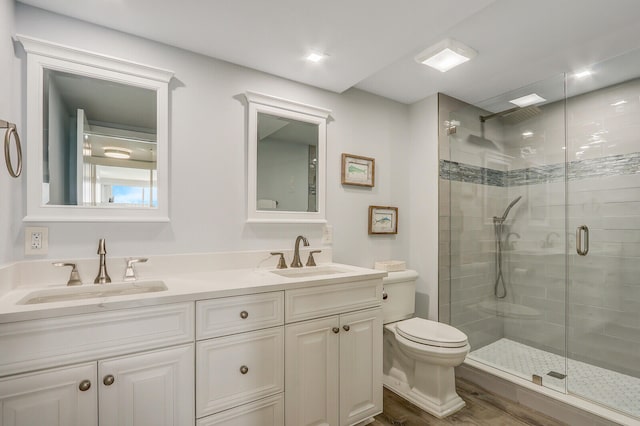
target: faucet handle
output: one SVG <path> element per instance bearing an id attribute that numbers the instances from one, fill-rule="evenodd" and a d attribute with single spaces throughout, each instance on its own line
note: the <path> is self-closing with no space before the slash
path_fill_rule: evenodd
<path id="1" fill-rule="evenodd" d="M 269 254 L 274 255 L 279 255 L 280 257 L 278 261 L 278 265 L 275 267 L 278 269 L 286 269 L 287 267 L 286 261 L 285 261 L 283 252 L 272 252 Z"/>
<path id="2" fill-rule="evenodd" d="M 307 261 L 306 266 L 316 266 L 315 260 L 313 256 L 314 253 L 321 253 L 321 250 L 312 250 L 311 252 L 310 250 L 309 256 Z"/>
<path id="3" fill-rule="evenodd" d="M 63 267 L 68 266 L 72 268 L 70 276 L 66 286 L 69 286 L 82 285 L 82 284 L 77 267 L 78 266 L 74 263 L 60 262 L 55 262 L 51 265 L 58 267 Z"/>
<path id="4" fill-rule="evenodd" d="M 148 261 L 148 258 L 127 258 L 126 261 L 126 265 L 125 274 L 123 280 L 126 281 L 135 281 L 136 279 L 135 271 L 134 266 L 135 263 L 144 263 Z"/>

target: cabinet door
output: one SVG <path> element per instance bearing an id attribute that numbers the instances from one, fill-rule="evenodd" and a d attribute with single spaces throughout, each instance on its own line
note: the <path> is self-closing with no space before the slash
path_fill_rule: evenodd
<path id="1" fill-rule="evenodd" d="M 106 360 L 98 362 L 98 375 L 100 383 L 99 406 L 99 414 L 100 426 L 181 426 L 194 424 L 194 355 L 193 344 Z"/>
<path id="2" fill-rule="evenodd" d="M 97 426 L 98 409 L 97 409 L 96 362 L 27 374 L 0 380 L 0 426 Z"/>
<path id="3" fill-rule="evenodd" d="M 382 356 L 383 352 L 382 343 L 383 332 L 382 319 L 382 308 L 377 308 L 340 316 L 340 426 L 352 425 L 382 412 L 383 396 L 382 373 Z"/>
<path id="4" fill-rule="evenodd" d="M 339 335 L 333 331 L 339 331 L 339 321 L 337 316 L 320 319 L 285 326 L 285 355 L 286 359 L 285 372 L 285 422 L 287 426 L 325 425 L 336 426 L 338 422 L 338 404 L 339 400 L 338 389 L 338 361 Z"/>

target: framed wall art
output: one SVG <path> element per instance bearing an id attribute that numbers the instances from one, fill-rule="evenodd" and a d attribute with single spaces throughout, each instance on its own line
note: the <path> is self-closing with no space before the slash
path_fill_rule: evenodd
<path id="1" fill-rule="evenodd" d="M 374 187 L 375 183 L 375 159 L 366 157 L 343 153 L 342 156 L 342 160 L 341 183 L 344 185 L 351 185 L 367 187 Z"/>
<path id="2" fill-rule="evenodd" d="M 368 232 L 370 235 L 379 234 L 397 234 L 398 230 L 398 207 L 382 206 L 369 206 L 368 223 Z"/>

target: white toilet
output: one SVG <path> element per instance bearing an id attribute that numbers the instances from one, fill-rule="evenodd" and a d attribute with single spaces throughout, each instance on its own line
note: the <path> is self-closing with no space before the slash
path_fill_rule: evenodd
<path id="1" fill-rule="evenodd" d="M 385 387 L 421 408 L 439 418 L 445 417 L 463 408 L 465 403 L 456 392 L 454 367 L 460 365 L 464 360 L 470 348 L 466 335 L 457 329 L 446 324 L 413 317 L 415 309 L 415 291 L 417 275 L 415 271 L 408 270 L 399 272 L 391 272 L 383 281 L 384 290 L 383 297 L 384 328 L 383 381 Z"/>

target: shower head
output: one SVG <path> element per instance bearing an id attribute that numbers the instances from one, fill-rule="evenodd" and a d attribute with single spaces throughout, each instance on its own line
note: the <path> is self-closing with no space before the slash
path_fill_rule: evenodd
<path id="1" fill-rule="evenodd" d="M 523 196 L 519 196 L 513 200 L 508 206 L 500 219 L 502 221 L 506 220 L 506 218 L 508 215 L 511 209 L 522 197 Z"/>
<path id="2" fill-rule="evenodd" d="M 526 107 L 517 107 L 495 113 L 479 117 L 482 124 L 483 123 L 494 118 L 500 118 L 503 123 L 513 125 L 532 118 L 540 114 L 542 110 L 536 106 L 530 106 Z"/>

